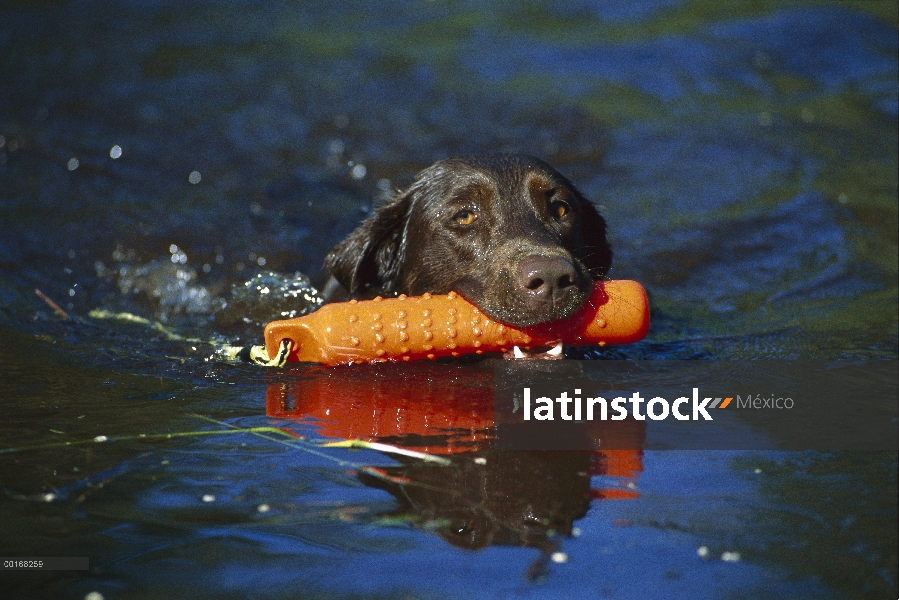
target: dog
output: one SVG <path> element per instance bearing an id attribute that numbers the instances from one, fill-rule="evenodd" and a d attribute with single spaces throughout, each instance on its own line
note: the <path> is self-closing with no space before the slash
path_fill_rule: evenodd
<path id="1" fill-rule="evenodd" d="M 382 296 L 459 293 L 495 321 L 521 328 L 570 317 L 590 296 L 594 280 L 605 279 L 613 256 L 606 237 L 606 222 L 594 206 L 563 176 L 539 158 L 508 154 L 445 159 L 421 171 L 407 189 L 399 192 L 328 253 L 324 263 L 331 276 L 325 291 L 326 299 L 344 292 L 355 298 Z"/>

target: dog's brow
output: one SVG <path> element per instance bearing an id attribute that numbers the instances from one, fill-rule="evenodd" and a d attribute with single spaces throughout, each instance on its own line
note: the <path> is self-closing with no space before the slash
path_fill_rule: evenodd
<path id="1" fill-rule="evenodd" d="M 459 176 L 460 184 L 462 186 L 485 186 L 492 187 L 496 185 L 495 178 L 480 170 L 469 170 Z"/>
<path id="2" fill-rule="evenodd" d="M 529 172 L 525 180 L 525 183 L 529 192 L 534 193 L 547 192 L 558 185 L 543 173 L 539 172 Z"/>
<path id="3" fill-rule="evenodd" d="M 495 193 L 496 189 L 496 183 L 483 173 L 477 172 L 467 173 L 452 185 L 445 197 L 449 202 L 476 199 L 490 193 Z"/>

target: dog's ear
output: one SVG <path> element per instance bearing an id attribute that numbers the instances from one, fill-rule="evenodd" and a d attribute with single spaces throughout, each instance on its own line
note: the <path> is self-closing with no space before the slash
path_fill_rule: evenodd
<path id="1" fill-rule="evenodd" d="M 577 192 L 580 205 L 581 231 L 584 248 L 584 253 L 581 259 L 595 281 L 605 279 L 612 262 L 612 253 L 606 237 L 606 222 L 592 203 Z"/>
<path id="2" fill-rule="evenodd" d="M 345 239 L 331 250 L 325 258 L 325 265 L 333 277 L 353 295 L 359 294 L 369 287 L 377 287 L 386 292 L 393 291 L 397 285 L 401 269 L 405 256 L 405 226 L 413 192 L 410 190 L 394 198 L 385 205 L 377 209 L 374 215 L 365 221 Z"/>

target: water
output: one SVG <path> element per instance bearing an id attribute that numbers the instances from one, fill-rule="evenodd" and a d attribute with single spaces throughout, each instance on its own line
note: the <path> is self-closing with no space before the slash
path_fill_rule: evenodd
<path id="1" fill-rule="evenodd" d="M 889 2 L 801 3 L 581 2 L 485 6 L 475 3 L 307 3 L 85 2 L 7 4 L 0 11 L 0 393 L 5 417 L 0 425 L 0 556 L 90 556 L 91 571 L 0 574 L 4 597 L 293 597 L 542 598 L 895 597 L 897 593 L 897 459 L 895 454 L 750 452 L 502 453 L 483 439 L 489 364 L 365 368 L 351 372 L 299 365 L 280 373 L 220 360 L 218 346 L 261 342 L 261 325 L 285 312 L 315 309 L 323 255 L 388 195 L 433 161 L 458 154 L 507 151 L 535 154 L 556 166 L 604 210 L 616 256 L 611 276 L 639 280 L 650 291 L 654 321 L 647 340 L 633 346 L 572 352 L 590 359 L 897 359 L 897 13 Z M 375 452 L 315 447 L 314 441 L 366 436 L 434 452 L 452 463 L 441 467 Z M 72 317 L 65 319 L 33 293 L 37 287 Z"/>

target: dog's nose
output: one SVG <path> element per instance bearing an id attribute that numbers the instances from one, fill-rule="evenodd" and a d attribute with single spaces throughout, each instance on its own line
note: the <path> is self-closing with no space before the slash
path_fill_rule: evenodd
<path id="1" fill-rule="evenodd" d="M 518 271 L 518 284 L 520 291 L 527 294 L 536 300 L 555 303 L 563 300 L 577 285 L 577 273 L 573 264 L 567 259 L 560 257 L 553 258 L 537 257 L 529 257 L 520 263 Z"/>

